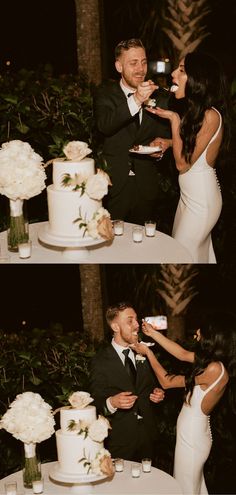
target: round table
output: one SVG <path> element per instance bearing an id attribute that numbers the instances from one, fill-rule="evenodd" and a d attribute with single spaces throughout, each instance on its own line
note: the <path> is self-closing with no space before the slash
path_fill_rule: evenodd
<path id="1" fill-rule="evenodd" d="M 182 491 L 174 478 L 163 471 L 153 467 L 152 466 L 150 474 L 141 472 L 140 478 L 132 478 L 131 473 L 131 461 L 124 461 L 124 472 L 116 472 L 113 477 L 97 482 L 91 484 L 91 495 L 182 495 Z M 76 494 L 76 485 L 65 483 L 54 482 L 50 477 L 50 473 L 55 465 L 55 462 L 42 464 L 42 474 L 44 478 L 44 495 L 69 495 Z M 0 480 L 0 495 L 4 494 L 4 484 L 8 482 L 17 481 L 17 495 L 32 495 L 33 489 L 23 489 L 23 482 L 22 471 L 18 471 Z"/>
<path id="2" fill-rule="evenodd" d="M 87 263 L 97 263 L 101 264 L 116 263 L 192 263 L 192 258 L 189 252 L 173 238 L 157 230 L 154 237 L 149 237 L 143 236 L 143 241 L 139 243 L 132 242 L 132 231 L 133 225 L 125 222 L 124 229 L 124 234 L 121 236 L 116 236 L 112 242 L 105 241 L 100 244 L 86 247 L 86 256 L 81 261 Z M 82 262 L 79 260 L 67 258 L 65 255 L 65 247 L 53 246 L 39 240 L 38 236 L 47 228 L 48 222 L 40 222 L 29 225 L 29 235 L 32 242 L 32 254 L 30 258 L 20 259 L 18 253 L 9 253 L 8 263 L 71 263 Z M 7 232 L 5 231 L 0 234 L 0 242 L 3 250 L 7 248 Z"/>

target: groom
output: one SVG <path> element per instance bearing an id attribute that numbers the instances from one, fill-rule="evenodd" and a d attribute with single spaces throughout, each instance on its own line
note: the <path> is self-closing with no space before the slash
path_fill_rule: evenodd
<path id="1" fill-rule="evenodd" d="M 159 184 L 158 162 L 154 156 L 128 152 L 135 145 L 149 145 L 156 138 L 155 144 L 161 145 L 162 151 L 158 157 L 164 161 L 169 158 L 162 154 L 171 144 L 170 126 L 167 120 L 158 118 L 145 110 L 145 102 L 151 95 L 156 87 L 151 80 L 145 80 L 147 73 L 147 61 L 145 49 L 140 39 L 131 39 L 120 42 L 115 49 L 115 64 L 116 70 L 119 75 L 119 81 L 106 81 L 97 88 L 94 100 L 94 108 L 96 125 L 101 137 L 102 147 L 102 155 L 111 173 L 111 179 L 112 185 L 108 195 L 105 199 L 104 206 L 109 210 L 112 219 L 122 219 L 128 222 L 142 224 L 149 218 L 156 218 L 157 203 Z M 161 101 L 158 106 L 162 106 Z"/>
<path id="2" fill-rule="evenodd" d="M 106 314 L 106 319 L 113 333 L 112 342 L 98 352 L 92 360 L 90 379 L 90 392 L 99 415 L 106 415 L 110 422 L 111 428 L 109 435 L 105 443 L 113 458 L 121 458 L 140 462 L 145 457 L 154 458 L 154 452 L 157 434 L 156 413 L 156 408 L 155 404 L 164 399 L 164 391 L 156 387 L 158 382 L 147 360 L 137 359 L 137 355 L 128 347 L 138 341 L 138 334 L 139 326 L 136 313 L 129 303 L 119 303 L 108 308 Z M 129 356 L 125 356 L 128 352 Z"/>

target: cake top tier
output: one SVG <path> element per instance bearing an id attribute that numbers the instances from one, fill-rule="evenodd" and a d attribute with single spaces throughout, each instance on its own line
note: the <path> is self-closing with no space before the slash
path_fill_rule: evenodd
<path id="1" fill-rule="evenodd" d="M 75 185 L 68 185 L 65 189 L 65 185 L 63 184 L 63 180 L 66 175 L 70 175 L 71 178 L 75 178 L 76 175 L 80 180 L 81 182 L 86 181 L 89 177 L 94 175 L 95 171 L 94 159 L 87 157 L 79 161 L 63 161 L 59 159 L 53 160 L 53 174 L 52 176 L 54 189 L 59 190 L 68 191 L 73 189 Z"/>

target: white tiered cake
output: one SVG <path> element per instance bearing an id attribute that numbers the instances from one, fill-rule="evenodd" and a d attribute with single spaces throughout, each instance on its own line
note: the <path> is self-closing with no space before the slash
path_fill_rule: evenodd
<path id="1" fill-rule="evenodd" d="M 110 220 L 110 215 L 102 206 L 102 198 L 108 192 L 109 176 L 104 172 L 99 170 L 95 175 L 95 164 L 93 159 L 85 156 L 91 152 L 86 143 L 78 141 L 71 141 L 63 150 L 69 160 L 57 159 L 53 160 L 53 184 L 47 187 L 48 212 L 49 220 L 49 233 L 54 236 L 70 240 L 74 239 L 83 238 L 87 236 L 97 239 L 102 237 L 110 239 L 112 230 L 109 224 Z M 104 219 L 109 231 L 103 235 L 104 228 L 99 233 L 98 223 L 104 223 Z"/>
<path id="2" fill-rule="evenodd" d="M 78 475 L 84 476 L 93 474 L 98 475 L 111 475 L 113 471 L 112 463 L 110 453 L 104 448 L 103 441 L 108 434 L 108 430 L 110 427 L 108 420 L 102 416 L 97 419 L 95 407 L 89 404 L 93 399 L 85 392 L 75 392 L 70 398 L 71 406 L 60 408 L 60 429 L 56 431 L 56 440 L 58 460 L 58 471 L 60 474 L 68 477 Z"/>

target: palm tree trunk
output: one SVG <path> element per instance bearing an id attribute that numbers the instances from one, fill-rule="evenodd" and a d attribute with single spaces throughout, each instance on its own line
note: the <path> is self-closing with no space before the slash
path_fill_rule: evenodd
<path id="1" fill-rule="evenodd" d="M 100 10 L 102 7 L 101 0 L 75 0 L 76 20 L 77 52 L 78 72 L 83 74 L 87 77 L 88 81 L 97 84 L 101 82 L 102 76 L 101 47 Z"/>
<path id="2" fill-rule="evenodd" d="M 80 267 L 81 300 L 84 331 L 89 337 L 89 338 L 94 344 L 104 339 L 104 326 L 103 313 L 102 290 L 100 266 L 96 264 L 81 264 Z"/>
<path id="3" fill-rule="evenodd" d="M 167 316 L 168 327 L 167 330 L 167 336 L 173 340 L 175 341 L 178 340 L 184 340 L 185 336 L 185 316 L 183 315 L 175 315 L 168 313 Z"/>

